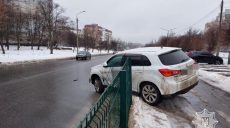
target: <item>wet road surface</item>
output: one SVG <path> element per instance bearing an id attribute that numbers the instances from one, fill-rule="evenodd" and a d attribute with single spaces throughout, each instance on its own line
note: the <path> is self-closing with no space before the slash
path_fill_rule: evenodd
<path id="1" fill-rule="evenodd" d="M 229 128 L 230 126 L 230 94 L 226 92 L 212 86 L 208 85 L 209 84 L 202 81 L 200 81 L 199 86 L 198 86 L 195 88 L 189 93 L 184 95 L 185 97 L 190 103 L 195 110 L 195 111 L 200 112 L 204 109 L 206 108 L 209 112 L 215 112 L 215 116 L 219 123 L 216 126 L 216 128 Z M 225 83 L 228 84 L 230 83 Z"/>
<path id="2" fill-rule="evenodd" d="M 66 128 L 74 126 L 75 123 L 79 124 L 78 123 L 85 114 L 95 102 L 98 99 L 99 95 L 95 93 L 93 86 L 88 82 L 90 70 L 92 66 L 99 64 L 107 60 L 110 56 L 100 56 L 98 57 L 93 57 L 91 61 L 62 60 L 29 64 L 5 66 L 0 66 L 0 128 Z"/>

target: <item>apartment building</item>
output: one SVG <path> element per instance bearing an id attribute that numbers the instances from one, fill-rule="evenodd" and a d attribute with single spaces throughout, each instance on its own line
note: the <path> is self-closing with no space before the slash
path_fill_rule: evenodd
<path id="1" fill-rule="evenodd" d="M 84 30 L 83 28 L 84 34 L 86 34 L 91 37 L 95 39 L 95 43 L 96 47 L 100 45 L 98 44 L 103 41 L 108 41 L 109 44 L 111 41 L 112 35 L 112 31 L 108 29 L 102 27 L 97 24 L 88 24 L 90 25 L 85 25 Z"/>

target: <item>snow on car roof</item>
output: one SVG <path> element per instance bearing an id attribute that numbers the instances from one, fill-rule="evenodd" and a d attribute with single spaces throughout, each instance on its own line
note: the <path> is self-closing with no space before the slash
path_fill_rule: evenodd
<path id="1" fill-rule="evenodd" d="M 160 54 L 164 53 L 174 50 L 182 49 L 181 48 L 171 47 L 142 47 L 144 48 L 139 48 L 127 50 L 122 52 L 123 53 L 141 53 L 145 52 L 143 53 L 150 52 L 154 52 L 154 53 L 159 55 Z"/>

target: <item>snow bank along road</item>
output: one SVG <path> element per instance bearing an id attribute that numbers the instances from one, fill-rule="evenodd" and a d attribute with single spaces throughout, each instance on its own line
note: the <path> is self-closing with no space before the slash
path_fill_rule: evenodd
<path id="1" fill-rule="evenodd" d="M 62 59 L 71 58 L 75 58 L 76 54 L 77 54 L 75 49 L 75 51 L 69 50 L 58 50 L 54 49 L 54 53 L 52 54 L 50 54 L 50 50 L 45 47 L 41 47 L 40 50 L 31 50 L 31 47 L 22 46 L 20 49 L 21 50 L 17 50 L 16 46 L 10 46 L 10 50 L 6 50 L 6 54 L 0 54 L 0 65 L 1 63 L 3 64 L 20 63 L 35 61 L 47 60 Z M 108 54 L 108 52 L 104 50 L 100 51 L 96 50 L 88 50 L 91 52 L 92 56 L 103 54 Z M 83 51 L 85 49 L 83 48 L 79 48 L 79 51 Z M 112 51 L 109 52 L 112 53 Z"/>

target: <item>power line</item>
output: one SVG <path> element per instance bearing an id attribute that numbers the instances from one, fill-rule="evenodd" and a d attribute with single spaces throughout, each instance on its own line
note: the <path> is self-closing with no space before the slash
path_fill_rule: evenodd
<path id="1" fill-rule="evenodd" d="M 180 32 L 188 29 L 198 24 L 203 20 L 212 14 L 218 9 L 219 9 L 219 6 L 215 8 L 208 13 L 197 21 L 189 26 L 189 27 L 184 28 L 179 31 Z"/>

